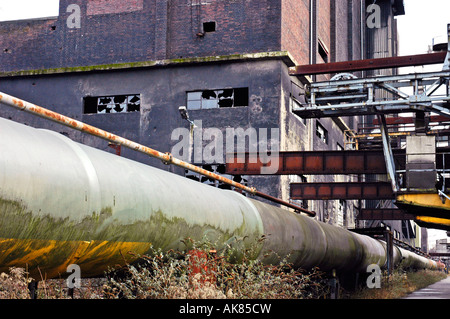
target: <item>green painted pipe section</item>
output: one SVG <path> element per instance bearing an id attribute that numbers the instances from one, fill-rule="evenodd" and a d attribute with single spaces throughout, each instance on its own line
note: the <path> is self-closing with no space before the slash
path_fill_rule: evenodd
<path id="1" fill-rule="evenodd" d="M 37 129 L 0 118 L 0 272 L 17 262 L 20 267 L 26 262 L 29 267 L 37 266 L 56 276 L 63 263 L 78 262 L 83 273 L 91 276 L 101 275 L 108 266 L 113 266 L 121 257 L 121 243 L 131 243 L 137 247 L 142 242 L 163 250 L 183 248 L 182 240 L 189 237 L 197 241 L 208 240 L 220 249 L 229 243 L 240 249 L 252 247 L 262 237 L 266 237 L 255 251 L 255 258 L 259 256 L 266 262 L 276 262 L 275 256 L 266 256 L 267 251 L 275 251 L 280 257 L 288 256 L 295 266 L 303 268 L 318 267 L 323 270 L 358 271 L 365 272 L 367 266 L 374 263 L 384 266 L 386 262 L 385 244 L 377 240 L 317 221 L 307 216 L 295 214 L 280 208 L 248 198 L 236 192 L 219 189 L 140 163 L 77 143 L 58 133 Z M 397 264 L 401 254 L 407 255 L 408 263 L 413 266 L 423 266 L 423 262 L 417 262 L 417 255 L 396 251 Z M 142 248 L 141 253 L 145 253 L 147 248 Z"/>

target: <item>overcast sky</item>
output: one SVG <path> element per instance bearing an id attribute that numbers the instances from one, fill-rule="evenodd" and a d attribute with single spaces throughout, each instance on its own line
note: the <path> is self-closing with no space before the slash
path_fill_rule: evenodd
<path id="1" fill-rule="evenodd" d="M 450 0 L 404 0 L 405 10 L 405 15 L 397 17 L 399 37 L 399 55 L 407 55 L 427 53 L 429 47 L 433 42 L 433 38 L 442 42 L 447 42 L 447 24 L 450 23 Z M 429 66 L 419 66 L 411 68 L 402 68 L 401 73 L 437 71 L 442 69 L 442 65 L 433 65 Z M 441 230 L 436 230 L 428 229 L 429 240 L 428 241 L 430 248 L 435 246 L 436 239 L 446 238 L 446 232 Z"/>
<path id="2" fill-rule="evenodd" d="M 27 19 L 39 17 L 53 17 L 59 15 L 59 0 L 0 0 L 0 21 L 7 21 L 12 20 Z"/>
<path id="3" fill-rule="evenodd" d="M 450 23 L 450 0 L 404 0 L 405 10 L 405 15 L 397 17 L 399 37 L 399 55 L 406 55 L 427 53 L 428 48 L 433 42 L 433 38 L 441 41 L 447 42 L 447 24 Z M 436 65 L 435 66 L 415 67 L 411 69 L 402 69 L 402 71 L 412 72 L 431 71 L 440 70 L 442 66 Z"/>
<path id="4" fill-rule="evenodd" d="M 447 23 L 450 23 L 450 0 L 404 0 L 405 10 L 405 15 L 397 17 L 400 42 L 399 55 L 406 55 L 426 53 L 434 38 L 442 41 L 446 41 L 447 33 Z M 0 0 L 0 21 L 3 21 L 41 17 L 53 17 L 59 15 L 59 0 Z M 403 68 L 401 72 L 416 72 L 440 70 L 441 66 L 437 66 L 417 67 L 410 69 Z M 435 240 L 439 238 L 445 238 L 447 234 L 443 231 L 438 231 L 434 230 L 429 232 L 429 243 L 434 246 Z"/>

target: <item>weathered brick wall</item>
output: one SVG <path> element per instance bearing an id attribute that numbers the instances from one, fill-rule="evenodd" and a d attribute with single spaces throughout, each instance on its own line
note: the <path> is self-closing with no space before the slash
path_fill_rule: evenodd
<path id="1" fill-rule="evenodd" d="M 13 21 L 0 23 L 0 71 L 9 71 L 52 68 L 180 58 L 274 51 L 284 50 L 289 51 L 296 61 L 302 65 L 310 62 L 310 0 L 108 0 L 60 0 L 60 16 L 56 19 Z M 356 0 L 340 1 L 316 0 L 316 34 L 329 52 L 329 61 L 347 59 L 346 49 L 350 48 L 349 58 L 359 54 L 359 26 L 358 22 L 359 6 Z M 68 8 L 72 3 L 80 6 L 80 27 L 70 28 L 67 23 L 72 16 Z M 204 22 L 215 22 L 215 32 L 204 32 L 203 27 Z M 316 49 L 317 63 L 323 62 Z"/>
<path id="2" fill-rule="evenodd" d="M 201 1 L 202 5 L 199 5 L 200 0 L 180 0 L 169 5 L 169 19 L 168 58 L 176 58 L 190 56 L 198 56 L 221 55 L 241 53 L 275 51 L 280 50 L 281 0 L 217 0 Z M 216 31 L 197 35 L 203 31 L 203 22 L 216 22 Z"/>
<path id="3" fill-rule="evenodd" d="M 100 0 L 61 0 L 60 5 L 60 16 L 56 19 L 15 21 L 0 23 L 0 71 L 9 71 L 132 62 L 173 58 L 273 51 L 280 51 L 280 20 L 281 0 L 201 0 L 116 0 L 112 1 Z M 80 8 L 80 27 L 69 28 L 67 23 L 73 12 L 67 12 L 69 4 L 77 4 Z M 197 35 L 202 29 L 203 22 L 216 21 L 216 31 L 207 33 L 202 36 Z"/>
<path id="4" fill-rule="evenodd" d="M 327 51 L 329 57 L 330 54 L 331 40 L 330 34 L 331 28 L 331 22 L 330 15 L 331 13 L 330 0 L 317 0 L 317 29 L 318 41 L 320 40 L 324 45 Z M 317 62 L 320 63 L 324 62 L 320 55 L 317 53 Z"/>
<path id="5" fill-rule="evenodd" d="M 310 30 L 310 23 L 309 0 L 299 0 L 295 1 L 289 0 L 282 0 L 282 20 L 281 28 L 282 50 L 289 51 L 298 64 L 309 64 L 309 60 L 310 44 L 309 40 Z"/>
<path id="6" fill-rule="evenodd" d="M 111 14 L 131 12 L 140 11 L 144 9 L 144 0 L 120 0 L 116 1 L 104 0 L 90 0 L 87 4 L 87 15 Z"/>
<path id="7" fill-rule="evenodd" d="M 60 14 L 57 19 L 45 20 L 25 20 L 0 23 L 0 46 L 3 50 L 8 49 L 8 54 L 1 54 L 1 71 L 8 71 L 65 67 L 147 60 L 152 58 L 154 54 L 154 41 L 155 19 L 154 0 L 146 1 L 143 10 L 134 10 L 131 6 L 132 2 L 137 5 L 139 1 L 124 0 L 114 1 L 124 6 L 112 8 L 99 1 L 64 0 L 60 1 Z M 77 4 L 80 8 L 80 28 L 69 28 L 67 22 L 72 13 L 67 11 L 69 4 Z M 119 13 L 108 13 L 112 10 Z"/>

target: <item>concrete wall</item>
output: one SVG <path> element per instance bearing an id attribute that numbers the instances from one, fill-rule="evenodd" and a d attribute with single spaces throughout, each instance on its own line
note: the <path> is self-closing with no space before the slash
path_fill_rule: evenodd
<path id="1" fill-rule="evenodd" d="M 163 152 L 170 152 L 174 146 L 182 140 L 177 136 L 172 141 L 172 132 L 178 128 L 189 128 L 189 123 L 181 118 L 177 107 L 186 104 L 186 92 L 198 90 L 249 87 L 249 104 L 245 107 L 208 109 L 204 110 L 189 110 L 190 119 L 202 122 L 202 132 L 209 128 L 219 128 L 225 134 L 226 128 L 267 128 L 270 135 L 270 128 L 280 128 L 281 69 L 287 75 L 287 66 L 280 60 L 267 61 L 238 62 L 176 67 L 119 70 L 103 72 L 89 72 L 3 78 L 0 84 L 0 91 L 20 98 L 135 141 Z M 0 109 L 0 116 L 36 127 L 46 128 L 60 132 L 79 142 L 110 152 L 115 152 L 104 140 L 84 134 L 66 127 L 2 105 Z M 141 94 L 141 112 L 101 114 L 83 114 L 83 98 L 87 96 L 105 96 L 123 94 Z M 152 159 L 130 150 L 122 149 L 122 155 L 129 158 L 184 174 L 180 169 L 162 164 L 159 160 Z M 256 188 L 278 197 L 280 189 L 267 181 L 267 177 L 255 177 Z M 204 137 L 203 147 L 212 141 L 209 137 Z M 279 177 L 270 177 L 277 183 Z M 225 143 L 222 154 L 226 154 Z"/>

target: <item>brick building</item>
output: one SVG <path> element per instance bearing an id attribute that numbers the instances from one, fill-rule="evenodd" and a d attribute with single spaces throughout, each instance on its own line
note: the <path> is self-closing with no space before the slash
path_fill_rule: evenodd
<path id="1" fill-rule="evenodd" d="M 164 152 L 172 151 L 181 140 L 174 132 L 179 128 L 190 129 L 190 124 L 180 116 L 179 106 L 186 106 L 191 120 L 197 124 L 189 138 L 195 144 L 195 133 L 200 134 L 201 152 L 211 145 L 211 128 L 219 129 L 223 138 L 231 128 L 267 130 L 269 147 L 278 140 L 280 151 L 343 149 L 345 144 L 342 126 L 333 119 L 302 119 L 291 112 L 302 84 L 299 78 L 289 76 L 289 68 L 296 65 L 360 59 L 374 56 L 374 32 L 366 28 L 366 1 L 354 0 L 331 1 L 327 0 L 91 0 L 60 0 L 59 17 L 5 22 L 0 22 L 0 91 L 18 97 Z M 289 183 L 301 181 L 342 181 L 353 177 L 315 176 L 267 176 L 242 176 L 245 182 L 270 195 L 289 201 Z M 357 202 L 331 200 L 300 203 L 317 213 L 317 219 L 345 227 L 354 227 Z M 0 115 L 32 126 L 55 130 L 77 141 L 111 152 L 115 152 L 105 141 L 2 106 Z M 189 154 L 181 154 L 196 164 L 222 171 L 228 149 L 223 144 L 222 157 L 214 156 L 214 163 L 196 156 L 194 147 Z M 123 148 L 121 155 L 193 178 L 192 174 Z M 403 9 L 402 1 L 378 1 L 383 7 L 382 16 L 390 21 Z M 396 29 L 395 23 L 383 24 L 377 32 L 382 34 Z M 348 128 L 356 128 L 359 118 L 343 118 Z M 279 130 L 279 138 L 269 137 L 272 129 Z M 248 141 L 247 150 L 254 146 Z M 328 78 L 318 75 L 317 80 Z M 396 54 L 396 48 L 389 53 Z"/>

